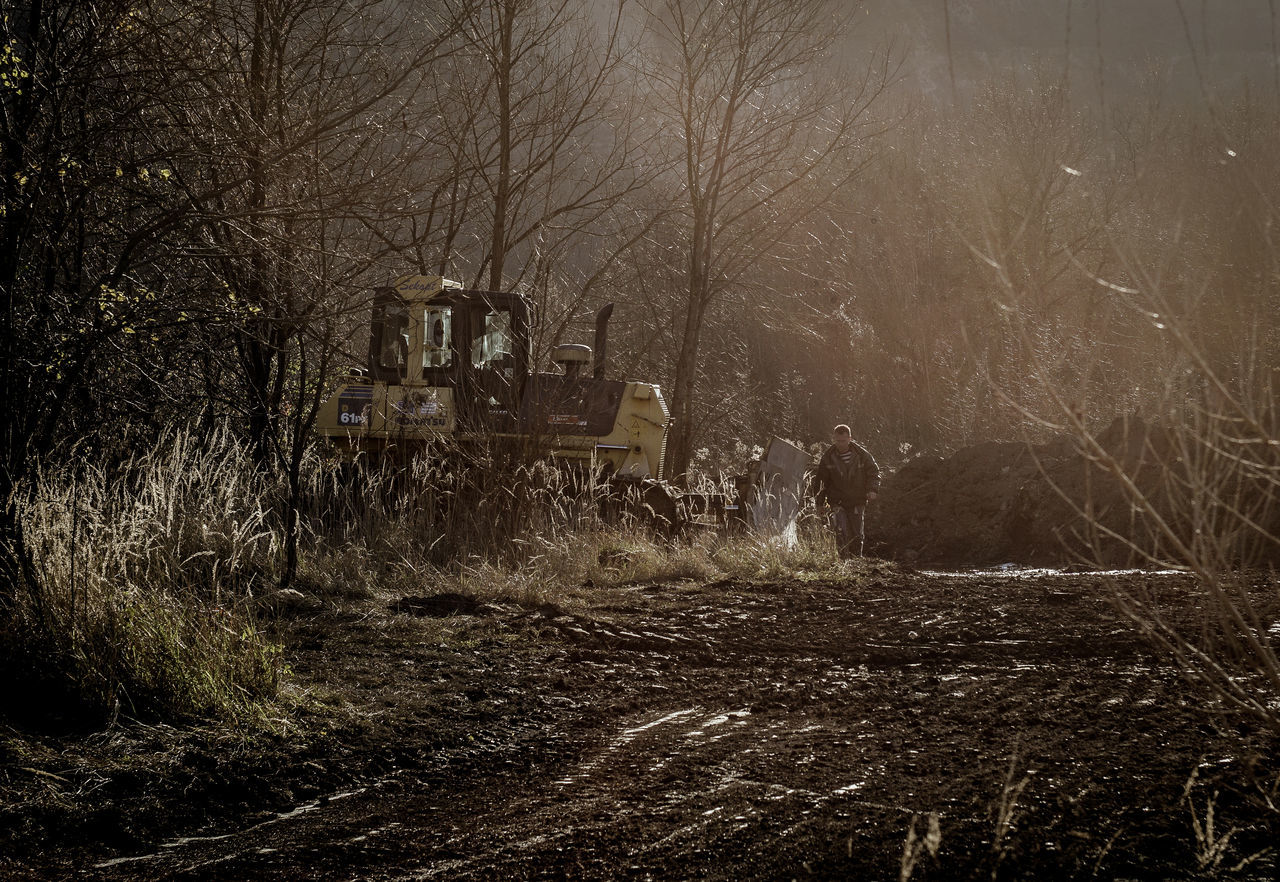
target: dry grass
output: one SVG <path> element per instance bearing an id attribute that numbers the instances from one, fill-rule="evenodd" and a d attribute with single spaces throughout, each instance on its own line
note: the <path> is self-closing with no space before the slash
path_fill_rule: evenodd
<path id="1" fill-rule="evenodd" d="M 279 648 L 258 624 L 284 575 L 283 487 L 254 467 L 245 450 L 224 432 L 199 443 L 187 431 L 172 431 L 145 454 L 110 471 L 82 462 L 43 473 L 20 498 L 21 517 L 36 576 L 0 643 L 0 663 L 55 715 L 250 718 L 277 689 L 283 672 Z M 619 508 L 604 481 L 537 461 L 520 461 L 487 451 L 449 449 L 411 458 L 397 467 L 350 468 L 308 455 L 296 586 L 323 602 L 455 592 L 529 606 L 589 603 L 592 594 L 633 583 L 770 578 L 801 571 L 824 572 L 840 565 L 829 537 L 821 532 L 791 543 L 753 536 L 697 532 L 675 540 L 654 527 L 653 512 L 639 500 Z"/>
<path id="2" fill-rule="evenodd" d="M 821 537 L 789 547 L 752 535 L 726 537 L 710 532 L 675 541 L 655 538 L 651 532 L 641 528 L 621 528 L 599 524 L 566 534 L 557 540 L 535 536 L 512 541 L 524 556 L 513 560 L 509 553 L 497 558 L 476 557 L 444 567 L 423 561 L 415 565 L 402 560 L 396 570 L 377 581 L 381 590 L 400 595 L 450 591 L 470 595 L 482 600 L 514 603 L 529 607 L 551 604 L 568 608 L 590 604 L 600 593 L 634 584 L 672 583 L 685 581 L 708 582 L 729 578 L 741 580 L 778 578 L 804 572 L 818 574 L 832 572 L 842 566 L 831 543 Z"/>
<path id="3" fill-rule="evenodd" d="M 18 502 L 36 576 L 3 636 L 3 661 L 30 686 L 26 711 L 96 715 L 241 716 L 251 712 L 260 698 L 274 693 L 280 674 L 279 649 L 257 626 L 250 603 L 255 592 L 273 581 L 280 548 L 263 503 L 268 491 L 240 448 L 224 434 L 198 445 L 188 432 L 175 432 L 113 475 L 83 462 L 44 473 Z M 57 708 L 50 695 L 63 697 L 68 707 Z"/>
<path id="4" fill-rule="evenodd" d="M 831 540 L 822 530 L 792 543 L 751 534 L 727 536 L 720 532 L 696 529 L 674 540 L 655 522 L 653 510 L 636 494 L 620 504 L 614 489 L 601 476 L 559 468 L 545 461 L 517 461 L 490 450 L 439 449 L 392 467 L 317 468 L 308 521 L 313 538 L 301 564 L 304 581 L 322 590 L 355 596 L 375 583 L 382 590 L 416 595 L 429 590 L 464 592 L 481 598 L 530 605 L 572 603 L 582 592 L 641 582 L 766 578 L 803 571 L 826 571 L 840 564 Z"/>

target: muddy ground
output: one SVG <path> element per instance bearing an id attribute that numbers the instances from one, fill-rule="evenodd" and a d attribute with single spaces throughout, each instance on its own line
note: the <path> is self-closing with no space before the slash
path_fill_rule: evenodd
<path id="1" fill-rule="evenodd" d="M 143 879 L 899 879 L 908 831 L 941 833 L 935 857 L 922 844 L 912 878 L 1192 878 L 1232 867 L 1276 841 L 1277 815 L 1259 806 L 1259 788 L 1276 785 L 1273 743 L 1247 725 L 1207 712 L 1207 702 L 1114 611 L 1104 575 L 1011 571 L 933 573 L 869 562 L 840 575 L 763 582 L 647 584 L 586 592 L 593 600 L 577 610 L 451 603 L 449 598 L 351 601 L 284 617 L 279 623 L 302 712 L 272 735 L 120 724 L 104 733 L 37 736 L 1 729 L 0 875 L 12 878 Z M 1130 587 L 1147 586 L 1191 618 L 1180 575 L 1132 574 L 1115 578 Z M 1232 877 L 1274 878 L 1275 857 L 1266 855 Z M 1212 843 L 1233 832 L 1213 866 Z M 1213 799 L 1213 833 L 1204 826 Z"/>

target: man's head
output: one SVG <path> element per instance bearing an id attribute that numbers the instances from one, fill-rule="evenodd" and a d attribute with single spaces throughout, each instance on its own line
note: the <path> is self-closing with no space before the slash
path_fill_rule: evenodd
<path id="1" fill-rule="evenodd" d="M 844 424 L 839 424 L 833 430 L 833 442 L 838 451 L 843 452 L 848 449 L 851 442 L 851 431 L 849 426 Z"/>

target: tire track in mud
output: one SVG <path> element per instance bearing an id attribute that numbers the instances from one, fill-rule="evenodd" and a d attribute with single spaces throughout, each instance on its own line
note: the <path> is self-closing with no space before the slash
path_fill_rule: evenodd
<path id="1" fill-rule="evenodd" d="M 435 770 L 405 769 L 355 794 L 342 794 L 234 835 L 184 843 L 130 864 L 99 865 L 103 878 L 308 878 L 405 880 L 571 878 L 896 878 L 906 830 L 915 817 L 937 813 L 945 842 L 937 861 L 941 876 L 987 875 L 997 862 L 1014 875 L 1087 875 L 1093 869 L 1144 874 L 1150 852 L 1172 860 L 1186 850 L 1172 845 L 1182 783 L 1206 751 L 1226 742 L 1205 727 L 1179 678 L 1122 625 L 1096 580 L 1052 575 L 1028 580 L 996 574 L 959 581 L 893 573 L 862 581 L 637 589 L 636 597 L 586 616 L 542 615 L 536 624 L 566 643 L 561 681 L 574 700 L 557 723 L 490 751 L 471 768 L 453 773 L 445 756 Z M 1012 811 L 1028 841 L 998 834 L 994 812 L 1019 784 Z M 532 617 L 522 614 L 510 627 L 531 628 Z"/>

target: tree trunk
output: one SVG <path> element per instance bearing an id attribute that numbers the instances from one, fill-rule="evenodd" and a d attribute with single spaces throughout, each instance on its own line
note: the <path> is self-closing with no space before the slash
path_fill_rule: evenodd
<path id="1" fill-rule="evenodd" d="M 511 116 L 511 89 L 514 9 L 511 3 L 501 3 L 500 10 L 499 56 L 495 64 L 496 86 L 499 104 L 499 166 L 494 195 L 493 219 L 489 289 L 495 291 L 502 290 L 507 233 L 507 220 L 511 188 L 512 121 Z"/>
<path id="2" fill-rule="evenodd" d="M 267 237 L 265 218 L 267 191 L 264 136 L 267 120 L 267 55 L 269 51 L 265 2 L 256 2 L 250 61 L 248 102 L 250 119 L 248 159 L 248 227 L 250 235 L 246 245 L 251 251 L 248 262 L 249 270 L 242 296 L 246 304 L 262 309 L 240 332 L 246 384 L 247 427 L 255 462 L 263 471 L 270 468 L 274 409 L 271 392 L 271 383 L 277 355 L 272 349 L 275 335 L 270 315 L 264 307 L 270 301 L 267 287 L 268 259 L 265 252 Z"/>
<path id="3" fill-rule="evenodd" d="M 705 292 L 707 275 L 705 265 L 697 254 L 691 254 L 688 305 L 680 348 L 677 359 L 673 408 L 675 415 L 666 463 L 666 477 L 682 482 L 686 479 L 689 466 L 692 459 L 695 405 L 701 334 L 708 300 Z"/>

